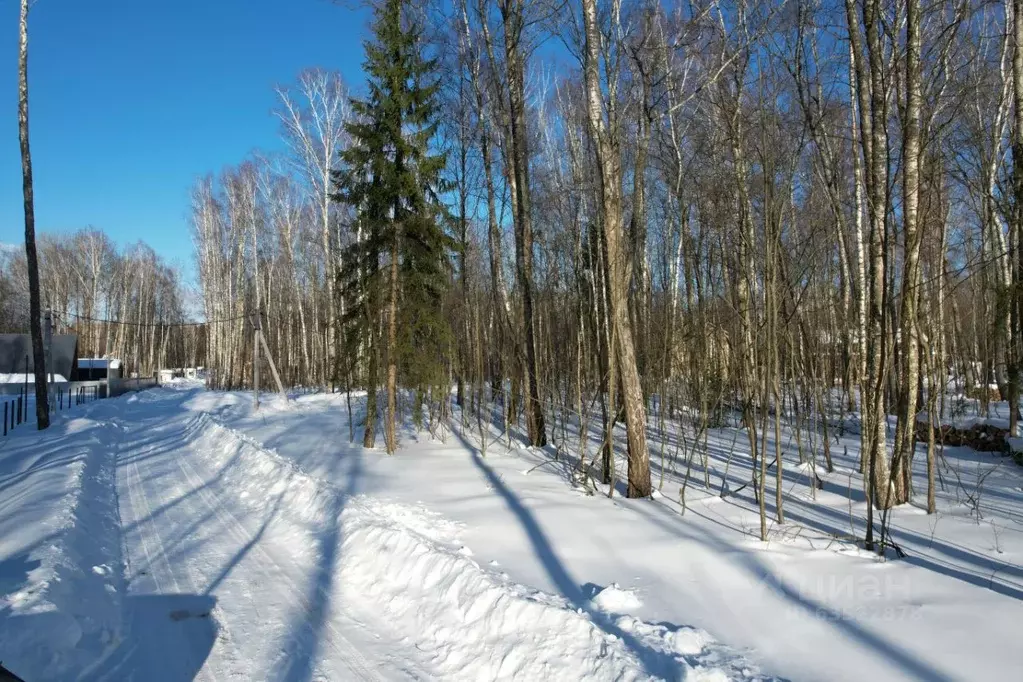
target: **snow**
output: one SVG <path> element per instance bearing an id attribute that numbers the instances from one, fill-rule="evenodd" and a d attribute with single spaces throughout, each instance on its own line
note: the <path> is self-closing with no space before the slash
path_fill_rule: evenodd
<path id="1" fill-rule="evenodd" d="M 62 420 L 46 435 L 10 436 L 11 442 L 1 450 L 3 494 L 0 498 L 0 593 L 0 643 L 5 664 L 29 679 L 66 679 L 91 663 L 113 641 L 120 617 L 121 574 L 92 569 L 119 564 L 116 499 L 113 494 L 115 459 L 100 446 L 111 436 L 111 428 L 105 423 L 78 418 Z"/>
<path id="2" fill-rule="evenodd" d="M 980 426 L 988 426 L 1007 431 L 1009 427 L 1009 421 L 1007 416 L 1003 417 L 999 416 L 988 417 L 973 415 L 963 413 L 951 417 L 947 416 L 937 421 L 939 424 L 965 430 Z M 930 422 L 930 418 L 929 414 L 926 410 L 918 413 L 917 418 L 918 422 L 926 424 Z"/>
<path id="3" fill-rule="evenodd" d="M 189 381 L 97 403 L 58 418 L 50 432 L 17 431 L 0 443 L 0 651 L 5 665 L 26 679 L 124 680 L 233 679 L 676 680 L 771 679 L 1015 679 L 1023 657 L 1014 642 L 1023 610 L 1023 468 L 993 454 L 947 447 L 937 516 L 909 504 L 893 512 L 893 536 L 908 558 L 882 561 L 846 539 L 861 532 L 865 508 L 854 469 L 856 436 L 837 435 L 834 474 L 815 467 L 825 486 L 812 492 L 806 484 L 813 469 L 786 440 L 786 524 L 773 523 L 768 544 L 753 538 L 759 524 L 740 454 L 723 470 L 739 440 L 735 428 L 714 429 L 708 437 L 710 490 L 703 487 L 703 466 L 693 466 L 684 515 L 679 500 L 685 454 L 672 458 L 673 439 L 651 428 L 655 483 L 665 482 L 655 500 L 608 499 L 606 486 L 583 486 L 573 472 L 580 437 L 571 424 L 551 429 L 560 450 L 524 448 L 495 430 L 482 457 L 478 432 L 458 427 L 441 441 L 405 428 L 395 457 L 350 444 L 344 395 L 265 396 L 258 412 L 249 393 L 209 393 Z M 723 479 L 734 493 L 720 497 Z M 660 458 L 659 440 L 672 443 Z"/>
<path id="4" fill-rule="evenodd" d="M 483 566 L 494 560 L 510 580 L 585 604 L 595 586 L 618 585 L 645 596 L 634 616 L 651 623 L 664 622 L 694 627 L 754 658 L 760 669 L 792 679 L 975 679 L 978 670 L 991 671 L 992 678 L 1012 678 L 1023 657 L 1012 644 L 1013 620 L 1023 617 L 1020 562 L 1023 555 L 1023 471 L 1008 460 L 962 448 L 945 448 L 944 491 L 939 492 L 939 514 L 930 517 L 912 505 L 894 511 L 892 535 L 911 556 L 906 560 L 883 562 L 849 542 L 851 523 L 862 538 L 865 508 L 855 463 L 859 457 L 857 434 L 846 431 L 830 449 L 837 465 L 834 474 L 815 469 L 825 486 L 812 500 L 805 471 L 786 472 L 787 524 L 771 524 L 770 543 L 755 539 L 759 521 L 750 488 L 720 498 L 721 477 L 729 460 L 728 487 L 734 492 L 750 479 L 741 459 L 746 434 L 734 428 L 714 429 L 709 436 L 711 491 L 696 485 L 703 474 L 696 457 L 684 516 L 678 502 L 685 465 L 683 452 L 673 472 L 671 446 L 659 460 L 659 434 L 648 431 L 656 485 L 662 465 L 666 472 L 660 500 L 628 500 L 592 495 L 573 483 L 577 442 L 570 430 L 561 461 L 552 463 L 552 448 L 542 451 L 520 447 L 522 441 L 490 434 L 486 459 L 476 456 L 479 435 L 454 433 L 443 444 L 406 431 L 399 455 L 388 457 L 346 446 L 348 429 L 343 396 L 301 396 L 288 407 L 276 400 L 254 414 L 249 396 L 195 395 L 188 408 L 212 413 L 323 480 L 336 479 L 352 462 L 359 461 L 366 492 L 421 506 L 463 525 L 460 540 Z M 982 479 L 981 520 L 971 513 L 968 496 Z M 914 486 L 925 492 L 923 455 L 914 460 Z M 788 460 L 797 454 L 790 434 L 784 443 Z M 590 435 L 589 457 L 599 444 L 599 433 Z M 556 425 L 552 439 L 561 444 L 561 424 Z"/>
<path id="5" fill-rule="evenodd" d="M 0 373 L 0 384 L 28 384 L 34 386 L 35 374 L 15 373 Z M 57 374 L 53 374 L 53 382 L 67 382 L 67 380 L 63 375 Z"/>
<path id="6" fill-rule="evenodd" d="M 122 360 L 110 358 L 79 358 L 77 362 L 79 369 L 120 369 Z"/>
<path id="7" fill-rule="evenodd" d="M 635 591 L 621 588 L 617 583 L 613 584 L 604 588 L 599 588 L 591 599 L 594 608 L 604 611 L 615 613 L 627 613 L 642 606 L 642 603 Z"/>

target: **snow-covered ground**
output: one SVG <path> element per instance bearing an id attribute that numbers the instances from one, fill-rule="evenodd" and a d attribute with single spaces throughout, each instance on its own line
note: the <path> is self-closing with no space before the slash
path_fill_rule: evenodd
<path id="1" fill-rule="evenodd" d="M 34 386 L 35 374 L 15 373 L 0 373 L 0 384 L 17 384 L 26 385 L 30 387 Z M 66 383 L 67 379 L 62 375 L 58 374 L 54 374 L 52 380 L 55 383 Z"/>
<path id="2" fill-rule="evenodd" d="M 25 429 L 0 442 L 0 661 L 30 681 L 77 678 L 119 680 L 237 679 L 328 680 L 385 679 L 528 680 L 623 679 L 964 680 L 1017 678 L 1023 658 L 1016 642 L 1023 611 L 1023 470 L 1006 457 L 946 447 L 937 516 L 908 505 L 893 512 L 893 535 L 908 557 L 884 562 L 857 548 L 848 536 L 861 536 L 864 511 L 854 434 L 833 441 L 834 474 L 817 467 L 824 489 L 812 490 L 791 440 L 786 440 L 786 524 L 772 524 L 770 543 L 759 543 L 743 435 L 733 427 L 710 431 L 706 475 L 699 456 L 693 462 L 684 515 L 677 498 L 686 467 L 673 432 L 650 427 L 655 483 L 665 480 L 655 500 L 631 500 L 591 493 L 572 475 L 580 437 L 572 424 L 553 430 L 562 451 L 529 449 L 491 429 L 484 458 L 477 429 L 457 426 L 441 441 L 405 430 L 401 452 L 392 457 L 350 444 L 344 395 L 303 395 L 289 403 L 270 397 L 254 412 L 251 394 L 209 392 L 186 383 L 86 405 L 42 434 Z M 922 455 L 914 464 L 917 491 L 924 492 Z"/>

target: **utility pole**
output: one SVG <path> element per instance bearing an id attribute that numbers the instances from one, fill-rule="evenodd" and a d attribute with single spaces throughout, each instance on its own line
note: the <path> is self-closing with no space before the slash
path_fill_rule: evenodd
<path id="1" fill-rule="evenodd" d="M 261 325 L 260 316 L 258 310 L 252 319 L 254 330 L 254 368 L 253 372 L 254 380 L 255 406 L 257 410 L 259 406 L 259 369 L 260 353 L 261 349 L 269 365 L 275 383 L 279 392 L 287 402 L 288 398 L 281 381 L 276 366 L 261 330 Z"/>
<path id="2" fill-rule="evenodd" d="M 254 395 L 255 409 L 259 409 L 259 370 L 260 348 L 260 327 L 258 311 L 253 317 L 254 336 L 253 347 L 253 367 Z"/>
<path id="3" fill-rule="evenodd" d="M 274 361 L 265 340 L 264 336 L 260 329 L 259 334 L 259 341 L 262 347 L 264 354 L 269 366 L 279 392 L 285 399 L 287 402 L 287 396 L 280 379 L 279 374 Z"/>

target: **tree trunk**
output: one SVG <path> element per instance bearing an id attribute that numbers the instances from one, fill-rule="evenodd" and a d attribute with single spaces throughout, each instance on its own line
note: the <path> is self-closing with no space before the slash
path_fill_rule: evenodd
<path id="1" fill-rule="evenodd" d="M 649 461 L 645 435 L 645 404 L 636 359 L 627 301 L 629 282 L 628 250 L 623 243 L 623 225 L 621 187 L 622 171 L 616 131 L 605 122 L 599 71 L 600 34 L 597 25 L 596 0 L 582 0 L 585 37 L 584 70 L 588 118 L 597 151 L 604 232 L 607 255 L 609 310 L 615 349 L 615 361 L 622 390 L 628 443 L 628 474 L 627 497 L 648 497 L 651 493 Z"/>
<path id="2" fill-rule="evenodd" d="M 547 445 L 546 430 L 539 388 L 539 375 L 533 294 L 533 247 L 528 144 L 524 74 L 524 56 L 520 44 L 524 23 L 524 0 L 506 0 L 501 5 L 505 34 L 505 46 L 509 99 L 510 148 L 511 173 L 514 177 L 514 215 L 516 243 L 516 270 L 522 297 L 525 344 L 525 399 L 527 430 L 531 445 L 541 447 Z"/>
<path id="3" fill-rule="evenodd" d="M 869 262 L 867 283 L 869 287 L 867 363 L 863 384 L 861 412 L 863 421 L 861 444 L 865 461 L 865 490 L 869 501 L 866 545 L 872 547 L 872 511 L 874 507 L 887 508 L 891 502 L 886 447 L 885 385 L 888 345 L 885 303 L 887 290 L 887 241 L 886 236 L 888 157 L 885 84 L 882 74 L 885 62 L 882 41 L 881 15 L 879 0 L 866 0 L 863 11 L 867 48 L 865 66 L 863 43 L 853 0 L 845 0 L 853 67 L 856 76 L 860 118 L 860 141 L 865 161 L 865 183 L 869 224 L 868 251 Z"/>
<path id="4" fill-rule="evenodd" d="M 22 0 L 19 27 L 19 87 L 18 114 L 20 147 L 22 164 L 25 229 L 25 241 L 30 301 L 30 326 L 33 357 L 37 423 L 38 430 L 49 428 L 49 409 L 47 391 L 46 372 L 41 323 L 41 300 L 37 252 L 36 248 L 32 167 L 29 140 L 28 78 L 28 22 L 29 0 Z"/>
<path id="5" fill-rule="evenodd" d="M 1017 256 L 1013 263 L 1013 285 L 1010 300 L 1012 322 L 1010 338 L 1012 342 L 1008 400 L 1009 404 L 1010 432 L 1014 437 L 1018 432 L 1020 385 L 1020 370 L 1023 363 L 1023 337 L 1023 319 L 1023 293 L 1021 287 L 1023 276 L 1023 254 L 1020 247 L 1023 242 L 1023 0 L 1013 0 L 1013 23 L 1014 51 L 1012 65 L 1013 96 L 1014 102 L 1012 144 L 1014 206 L 1011 228 L 1014 232 Z"/>
<path id="6" fill-rule="evenodd" d="M 633 177 L 633 208 L 630 220 L 630 235 L 632 250 L 631 284 L 633 293 L 633 319 L 636 326 L 637 364 L 641 377 L 647 370 L 649 311 L 649 271 L 647 249 L 646 172 L 652 125 L 656 115 L 650 102 L 652 86 L 648 69 L 640 56 L 636 61 L 641 80 L 642 103 L 638 108 L 635 162 Z"/>
<path id="7" fill-rule="evenodd" d="M 387 340 L 387 356 L 388 360 L 387 379 L 387 412 L 385 426 L 385 444 L 388 454 L 393 454 L 397 449 L 396 427 L 397 415 L 397 358 L 398 354 L 397 337 L 398 291 L 398 239 L 396 235 L 392 239 L 391 254 L 391 261 L 389 269 L 388 335 Z"/>
<path id="8" fill-rule="evenodd" d="M 909 490 L 909 469 L 915 444 L 917 400 L 917 387 L 920 370 L 919 365 L 917 312 L 920 283 L 920 234 L 919 223 L 921 130 L 920 125 L 921 94 L 920 55 L 920 0 L 906 0 L 907 13 L 906 18 L 907 43 L 906 56 L 906 104 L 903 128 L 903 184 L 904 260 L 901 309 L 901 375 L 897 437 L 893 459 L 894 504 L 908 502 Z"/>

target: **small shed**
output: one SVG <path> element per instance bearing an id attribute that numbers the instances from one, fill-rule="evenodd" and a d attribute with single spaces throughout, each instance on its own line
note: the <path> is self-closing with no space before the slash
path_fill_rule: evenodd
<path id="1" fill-rule="evenodd" d="M 79 358 L 77 362 L 77 370 L 73 377 L 73 381 L 92 381 L 112 379 L 118 379 L 122 377 L 122 363 L 120 359 L 110 358 Z"/>

